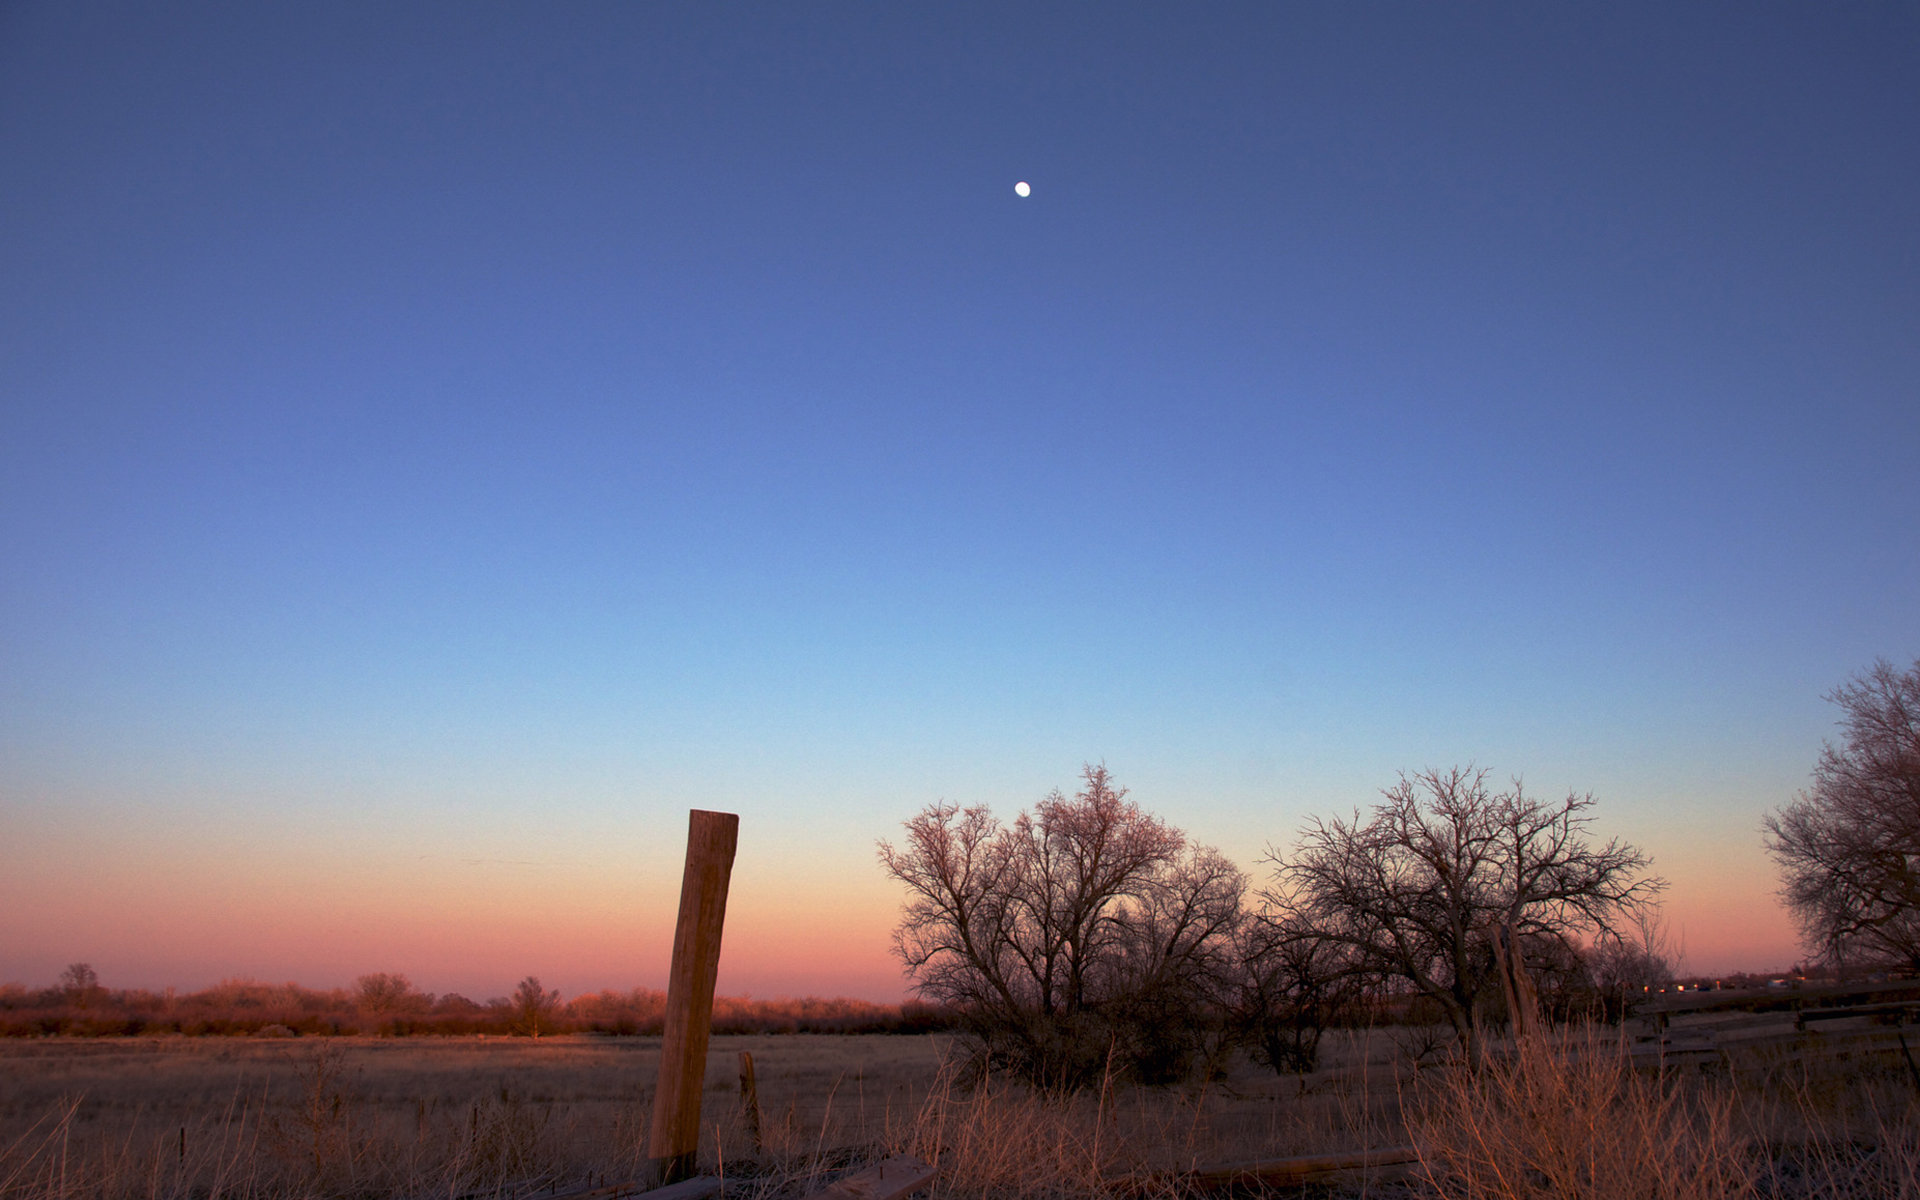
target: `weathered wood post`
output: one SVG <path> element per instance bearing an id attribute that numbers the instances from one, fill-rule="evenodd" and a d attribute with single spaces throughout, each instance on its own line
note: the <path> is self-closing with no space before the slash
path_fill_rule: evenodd
<path id="1" fill-rule="evenodd" d="M 700 1111 L 727 892 L 736 848 L 739 818 L 735 814 L 692 810 L 677 924 L 672 953 L 659 1076 L 654 1102 L 648 1151 L 653 1185 L 662 1186 L 692 1176 L 698 1142 Z"/>
<path id="2" fill-rule="evenodd" d="M 742 1104 L 751 1139 L 756 1153 L 763 1153 L 762 1115 L 758 1096 L 754 1061 L 751 1052 L 742 1049 L 739 1053 L 739 1075 Z"/>

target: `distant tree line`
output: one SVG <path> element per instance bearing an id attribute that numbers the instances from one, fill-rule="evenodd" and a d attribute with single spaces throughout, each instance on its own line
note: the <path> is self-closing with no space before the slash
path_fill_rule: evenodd
<path id="1" fill-rule="evenodd" d="M 105 987 L 89 963 L 69 965 L 55 985 L 43 989 L 0 983 L 0 1036 L 318 1036 L 341 1035 L 388 1036 L 460 1035 L 533 1036 L 564 1034 L 657 1035 L 663 1031 L 665 992 L 650 989 L 606 990 L 564 998 L 529 975 L 510 996 L 477 1001 L 455 993 L 436 995 L 417 989 L 403 973 L 376 973 L 360 977 L 353 988 L 320 989 L 233 979 L 199 991 L 183 993 Z M 948 1016 L 926 1003 L 880 1004 L 853 999 L 761 999 L 720 997 L 715 1000 L 714 1028 L 717 1033 L 923 1033 L 947 1027 Z"/>

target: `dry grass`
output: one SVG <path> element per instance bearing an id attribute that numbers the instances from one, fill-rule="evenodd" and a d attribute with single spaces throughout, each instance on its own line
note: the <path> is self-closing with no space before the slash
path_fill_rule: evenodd
<path id="1" fill-rule="evenodd" d="M 1007 1080 L 991 1078 L 972 1088 L 958 1087 L 955 1063 L 947 1059 L 911 1093 L 913 1102 L 868 1109 L 868 1121 L 841 1126 L 829 1111 L 812 1127 L 786 1123 L 768 1135 L 763 1155 L 748 1155 L 738 1123 L 722 1121 L 714 1128 L 720 1160 L 748 1164 L 759 1196 L 802 1193 L 846 1158 L 832 1152 L 836 1143 L 868 1159 L 904 1152 L 934 1163 L 942 1169 L 931 1193 L 934 1199 L 989 1196 L 1009 1200 L 1177 1194 L 1177 1172 L 1224 1160 L 1350 1150 L 1405 1137 L 1398 1118 L 1396 1043 L 1385 1035 L 1330 1034 L 1327 1069 L 1308 1079 L 1282 1078 L 1244 1061 L 1221 1080 L 1174 1090 L 1110 1086 L 1065 1098 L 1041 1094 Z M 864 1139 L 846 1140 L 856 1127 Z"/>
<path id="2" fill-rule="evenodd" d="M 1636 1070 L 1619 1035 L 1590 1029 L 1551 1040 L 1532 1039 L 1475 1071 L 1459 1064 L 1428 1074 L 1411 1098 L 1408 1115 L 1428 1191 L 1450 1197 L 1495 1197 L 1509 1200 L 1705 1200 L 1762 1197 L 1800 1200 L 1907 1200 L 1920 1195 L 1920 1105 L 1900 1063 L 1886 1056 L 1831 1051 L 1817 1037 L 1764 1058 L 1723 1058 L 1705 1070 Z"/>
<path id="3" fill-rule="evenodd" d="M 1796 1045 L 1728 1061 L 1724 1084 L 1737 1097 L 1741 1120 L 1765 1155 L 1759 1180 L 1764 1194 L 1818 1200 L 1851 1200 L 1856 1197 L 1920 1198 L 1920 1087 L 1902 1054 L 1890 1047 L 1807 1036 Z"/>
<path id="4" fill-rule="evenodd" d="M 709 1062 L 701 1165 L 728 1177 L 731 1200 L 788 1200 L 840 1169 L 890 1153 L 915 1153 L 941 1165 L 934 1200 L 969 1197 L 1039 1200 L 1113 1197 L 1179 1193 L 1178 1170 L 1230 1161 L 1343 1152 L 1416 1140 L 1425 1172 L 1412 1189 L 1439 1196 L 1605 1200 L 1756 1196 L 1814 1200 L 1920 1196 L 1920 1106 L 1899 1059 L 1798 1053 L 1681 1075 L 1637 1074 L 1609 1036 L 1589 1034 L 1550 1047 L 1538 1044 L 1481 1072 L 1411 1068 L 1398 1032 L 1330 1034 L 1326 1068 L 1310 1078 L 1280 1077 L 1242 1062 L 1223 1079 L 1182 1089 L 1108 1088 L 1063 1100 L 993 1079 L 970 1092 L 955 1086 L 945 1037 L 773 1036 L 715 1038 Z M 530 1040 L 428 1039 L 23 1041 L 0 1045 L 0 1200 L 182 1200 L 531 1196 L 637 1178 L 658 1052 L 657 1039 L 566 1038 Z M 765 1121 L 756 1147 L 741 1108 L 736 1079 L 739 1050 L 754 1053 Z"/>
<path id="5" fill-rule="evenodd" d="M 1559 1200 L 1586 1196 L 1599 1200 L 1720 1200 L 1753 1194 L 1755 1158 L 1736 1123 L 1732 1093 L 1728 1089 L 1692 1087 L 1679 1080 L 1635 1072 L 1623 1044 L 1591 1031 L 1564 1041 L 1528 1038 L 1510 1054 L 1479 1068 L 1459 1062 L 1437 1073 L 1437 1083 L 1421 1091 L 1411 1109 L 1411 1120 L 1426 1182 L 1444 1195 L 1509 1197 L 1513 1200 Z"/>
<path id="6" fill-rule="evenodd" d="M 340 1039 L 277 1041 L 172 1038 L 0 1042 L 0 1196 L 455 1195 L 511 1185 L 520 1190 L 636 1178 L 658 1064 L 659 1039 L 573 1037 L 552 1039 Z M 757 1054 L 762 1094 L 777 1129 L 812 1130 L 826 1147 L 878 1138 L 888 1106 L 900 1107 L 937 1072 L 940 1048 L 926 1038 L 827 1036 L 715 1038 L 704 1108 L 709 1127 L 738 1124 L 735 1066 L 741 1048 Z"/>
<path id="7" fill-rule="evenodd" d="M 657 1038 L 545 1039 L 144 1039 L 28 1040 L 0 1043 L 0 1199 L 53 1195 L 76 1198 L 407 1196 L 529 1193 L 637 1178 L 658 1057 Z M 1055 1102 L 993 1079 L 971 1093 L 952 1086 L 945 1036 L 717 1036 L 712 1043 L 703 1111 L 705 1167 L 724 1172 L 744 1193 L 787 1194 L 850 1162 L 897 1150 L 937 1157 L 943 1166 L 942 1195 L 1086 1195 L 1105 1186 L 1101 1180 L 1139 1168 L 1179 1168 L 1224 1157 L 1356 1148 L 1369 1128 L 1395 1123 L 1394 1043 L 1358 1035 L 1329 1039 L 1331 1067 L 1311 1080 L 1283 1079 L 1245 1063 L 1226 1080 L 1187 1090 L 1111 1089 L 1100 1095 Z M 755 1055 L 764 1122 L 760 1146 L 751 1139 L 736 1085 L 739 1050 Z"/>

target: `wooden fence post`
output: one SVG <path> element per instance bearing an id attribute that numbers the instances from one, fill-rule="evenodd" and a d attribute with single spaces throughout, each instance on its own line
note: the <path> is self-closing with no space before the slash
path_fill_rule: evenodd
<path id="1" fill-rule="evenodd" d="M 758 1096 L 754 1059 L 749 1051 L 742 1049 L 739 1053 L 739 1074 L 742 1104 L 751 1139 L 756 1153 L 763 1153 L 762 1115 Z"/>
<path id="2" fill-rule="evenodd" d="M 653 1107 L 648 1151 L 654 1187 L 670 1184 L 692 1175 L 699 1137 L 700 1109 L 728 885 L 737 843 L 739 817 L 735 814 L 692 810 L 678 917 L 672 954 L 659 1076 Z"/>

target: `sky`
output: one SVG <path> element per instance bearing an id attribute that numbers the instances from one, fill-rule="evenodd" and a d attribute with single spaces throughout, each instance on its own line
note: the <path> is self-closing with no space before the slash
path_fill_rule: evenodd
<path id="1" fill-rule="evenodd" d="M 719 990 L 755 996 L 907 994 L 888 941 L 902 902 L 874 847 L 936 799 L 1018 812 L 1103 761 L 1137 801 L 1264 880 L 1310 818 L 1364 812 L 1402 772 L 1473 763 L 1546 798 L 1592 793 L 1595 834 L 1640 845 L 1669 883 L 1664 919 L 1692 971 L 1778 970 L 1800 957 L 1760 824 L 1804 786 L 1838 713 L 1822 696 L 1877 659 L 1920 660 L 1920 8 L 1908 5 L 452 5 L 0 4 L 0 980 L 41 986 L 82 960 L 110 987 L 200 987 L 230 976 L 336 987 L 375 970 L 484 999 L 532 973 L 566 993 L 664 985 L 689 808 L 741 814 Z"/>

